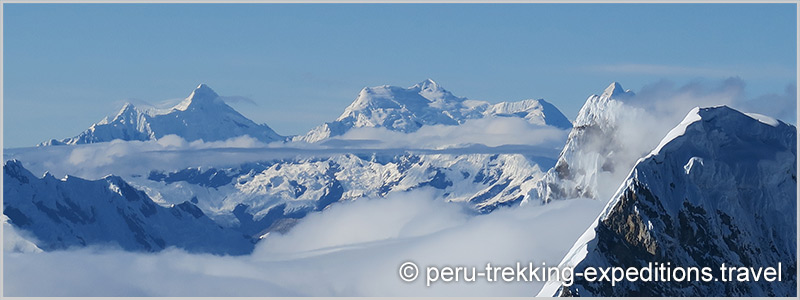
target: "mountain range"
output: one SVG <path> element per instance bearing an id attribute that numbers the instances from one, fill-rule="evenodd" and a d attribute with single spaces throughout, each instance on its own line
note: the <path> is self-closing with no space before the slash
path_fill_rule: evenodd
<path id="1" fill-rule="evenodd" d="M 571 128 L 571 123 L 556 107 L 542 99 L 492 104 L 488 102 L 457 97 L 432 80 L 428 79 L 409 88 L 390 86 L 367 87 L 362 89 L 355 101 L 347 107 L 339 118 L 316 127 L 303 135 L 287 137 L 292 140 L 312 143 L 343 134 L 354 128 L 382 128 L 406 133 L 415 131 L 425 125 L 459 125 L 469 120 L 492 116 L 521 118 L 532 124 L 552 126 L 563 129 Z M 174 134 L 187 140 L 220 141 L 240 136 L 247 135 L 265 143 L 288 140 L 264 124 L 258 124 L 243 116 L 225 103 L 221 97 L 205 84 L 201 84 L 183 101 L 169 109 L 139 109 L 127 102 L 116 116 L 111 119 L 103 119 L 75 137 L 43 142 L 39 146 L 84 144 L 120 140 L 151 140 Z"/>
<path id="2" fill-rule="evenodd" d="M 561 265 L 577 268 L 612 266 L 639 267 L 653 261 L 669 261 L 677 265 L 716 266 L 723 262 L 743 266 L 774 266 L 778 261 L 788 268 L 781 283 L 662 282 L 610 284 L 577 280 L 573 286 L 551 281 L 539 294 L 547 296 L 750 296 L 755 295 L 796 296 L 796 127 L 765 116 L 746 114 L 725 106 L 696 108 L 649 153 L 627 148 L 625 130 L 633 113 L 624 103 L 636 95 L 615 82 L 598 95 L 590 95 L 572 123 L 555 106 L 541 99 L 494 103 L 457 97 L 430 79 L 410 87 L 381 86 L 364 88 L 339 118 L 297 136 L 282 136 L 236 112 L 206 85 L 199 85 L 182 103 L 163 111 L 141 110 L 128 103 L 114 118 L 101 121 L 75 137 L 47 142 L 32 151 L 46 151 L 50 145 L 71 145 L 79 150 L 82 145 L 116 140 L 135 141 L 153 140 L 172 134 L 188 140 L 218 141 L 246 135 L 265 143 L 282 142 L 320 143 L 358 128 L 381 128 L 400 133 L 411 133 L 430 125 L 459 126 L 470 120 L 486 118 L 518 118 L 535 125 L 569 132 L 562 149 L 483 147 L 425 150 L 413 149 L 332 151 L 323 155 L 299 155 L 291 154 L 281 158 L 263 158 L 236 164 L 198 165 L 178 169 L 141 163 L 149 168 L 146 172 L 86 179 L 69 176 L 59 179 L 48 173 L 37 177 L 24 167 L 26 162 L 11 158 L 4 163 L 4 213 L 10 224 L 33 234 L 35 247 L 48 251 L 95 245 L 118 247 L 132 251 L 158 251 L 172 246 L 195 252 L 236 255 L 250 253 L 258 240 L 271 232 L 286 232 L 309 213 L 325 210 L 336 203 L 386 197 L 391 194 L 424 188 L 433 190 L 437 197 L 482 215 L 503 207 L 546 205 L 562 199 L 585 198 L 608 202 L 606 208 L 567 253 Z"/>

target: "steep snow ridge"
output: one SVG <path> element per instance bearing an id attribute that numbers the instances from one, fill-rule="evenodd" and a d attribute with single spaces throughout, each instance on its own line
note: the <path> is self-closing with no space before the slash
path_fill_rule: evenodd
<path id="1" fill-rule="evenodd" d="M 632 91 L 623 89 L 620 83 L 616 82 L 612 82 L 604 91 L 600 98 L 604 98 L 608 99 L 615 98 L 621 98 L 629 96 L 632 96 Z"/>
<path id="2" fill-rule="evenodd" d="M 200 84 L 190 95 L 177 105 L 167 110 L 140 110 L 128 102 L 112 120 L 104 119 L 77 136 L 61 140 L 52 140 L 39 145 L 71 145 L 112 141 L 116 139 L 127 140 L 151 140 L 160 138 L 170 134 L 175 134 L 189 141 L 199 140 L 208 141 L 218 141 L 246 135 L 266 143 L 286 139 L 276 133 L 268 126 L 264 124 L 257 124 L 243 116 L 225 103 L 212 89 L 204 84 Z"/>
<path id="3" fill-rule="evenodd" d="M 598 199 L 603 197 L 601 188 L 608 184 L 615 184 L 627 174 L 620 173 L 629 170 L 633 162 L 619 161 L 618 156 L 625 151 L 618 139 L 627 137 L 619 135 L 620 127 L 623 123 L 634 123 L 629 121 L 637 112 L 636 108 L 625 106 L 621 100 L 634 96 L 632 92 L 623 90 L 619 83 L 613 81 L 601 95 L 591 95 L 579 112 L 555 167 L 547 173 L 545 179 L 540 182 L 536 190 L 538 200 L 544 203 L 559 199 L 580 198 L 591 198 Z"/>
<path id="4" fill-rule="evenodd" d="M 492 105 L 486 102 L 457 97 L 432 80 L 428 79 L 411 87 L 407 88 L 386 85 L 373 87 L 367 87 L 361 90 L 358 96 L 335 121 L 325 123 L 311 130 L 306 135 L 294 137 L 295 141 L 317 142 L 335 136 L 341 135 L 352 128 L 367 127 L 380 127 L 399 132 L 413 132 L 425 125 L 462 125 L 466 120 L 494 116 L 520 117 L 534 124 L 543 125 L 550 125 L 560 128 L 571 128 L 571 123 L 555 106 L 542 100 L 527 100 L 509 103 L 505 102 Z"/>
<path id="5" fill-rule="evenodd" d="M 556 284 L 548 284 L 539 295 L 620 296 L 774 296 L 797 297 L 796 238 L 797 135 L 795 127 L 779 121 L 776 125 L 764 123 L 728 107 L 694 108 L 658 148 L 639 161 L 595 222 L 565 256 L 562 265 L 575 266 L 578 273 L 588 266 L 643 267 L 649 262 L 671 262 L 672 266 L 695 267 L 710 267 L 714 276 L 720 278 L 719 267 L 722 263 L 736 267 L 777 267 L 781 262 L 783 277 L 780 282 L 755 281 L 745 282 L 700 281 L 680 282 L 622 282 L 613 287 L 608 283 L 577 281 L 570 287 L 560 287 Z"/>
<path id="6" fill-rule="evenodd" d="M 670 142 L 676 138 L 685 134 L 687 127 L 691 124 L 701 120 L 702 118 L 699 113 L 700 113 L 700 107 L 696 107 L 691 110 L 683 120 L 665 136 L 659 144 L 651 153 L 651 155 L 658 154 L 665 145 Z"/>
<path id="7" fill-rule="evenodd" d="M 173 110 L 186 111 L 192 108 L 198 109 L 207 108 L 215 108 L 225 104 L 219 96 L 210 87 L 205 84 L 200 84 L 188 97 L 172 108 Z"/>
<path id="8" fill-rule="evenodd" d="M 118 247 L 132 251 L 159 251 L 171 246 L 183 248 L 189 251 L 222 254 L 244 254 L 252 251 L 254 243 L 240 232 L 220 227 L 192 203 L 185 202 L 167 207 L 158 206 L 144 193 L 135 189 L 118 176 L 108 176 L 99 180 L 91 181 L 71 176 L 59 180 L 48 174 L 38 178 L 25 169 L 19 161 L 11 160 L 4 165 L 3 213 L 15 227 L 31 232 L 39 242 L 36 246 L 46 251 L 93 245 Z"/>

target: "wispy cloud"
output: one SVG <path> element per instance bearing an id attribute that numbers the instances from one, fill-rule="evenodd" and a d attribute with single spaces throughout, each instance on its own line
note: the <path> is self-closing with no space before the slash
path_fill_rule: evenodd
<path id="1" fill-rule="evenodd" d="M 405 133 L 388 130 L 384 128 L 356 128 L 333 140 L 346 142 L 371 141 L 370 147 L 385 148 L 402 148 L 411 145 L 418 148 L 429 149 L 444 149 L 479 144 L 492 147 L 504 145 L 532 145 L 555 148 L 560 148 L 566 139 L 568 131 L 551 126 L 534 125 L 521 118 L 509 117 L 488 117 L 480 119 L 470 120 L 458 126 L 436 125 L 430 125 L 422 126 L 417 132 Z"/>
<path id="2" fill-rule="evenodd" d="M 223 100 L 225 102 L 229 104 L 236 104 L 243 103 L 258 106 L 258 103 L 249 97 L 234 95 L 230 96 L 220 96 Z"/>

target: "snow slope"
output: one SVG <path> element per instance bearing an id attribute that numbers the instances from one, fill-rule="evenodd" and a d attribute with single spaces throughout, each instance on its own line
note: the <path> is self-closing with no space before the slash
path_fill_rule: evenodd
<path id="1" fill-rule="evenodd" d="M 172 134 L 177 135 L 188 141 L 200 140 L 207 141 L 220 141 L 244 135 L 249 136 L 263 142 L 285 140 L 265 124 L 257 124 L 243 116 L 225 103 L 211 88 L 204 84 L 200 84 L 188 97 L 174 107 L 162 111 L 138 109 L 128 102 L 112 120 L 104 119 L 75 137 L 58 140 L 50 140 L 39 145 L 70 145 L 103 142 L 108 142 L 116 139 L 127 140 L 148 140 L 157 139 Z"/>
<path id="2" fill-rule="evenodd" d="M 797 139 L 795 127 L 770 118 L 755 118 L 724 106 L 693 109 L 679 126 L 672 130 L 652 153 L 639 161 L 598 218 L 571 249 L 562 262 L 563 266 L 575 266 L 577 273 L 588 267 L 644 267 L 650 262 L 669 263 L 673 266 L 710 268 L 717 281 L 622 282 L 613 287 L 607 282 L 588 282 L 579 278 L 570 288 L 549 283 L 539 295 L 607 296 L 797 296 L 797 238 L 797 193 Z M 723 264 L 736 267 L 777 267 L 780 261 L 783 277 L 778 281 L 723 282 L 718 268 Z"/>

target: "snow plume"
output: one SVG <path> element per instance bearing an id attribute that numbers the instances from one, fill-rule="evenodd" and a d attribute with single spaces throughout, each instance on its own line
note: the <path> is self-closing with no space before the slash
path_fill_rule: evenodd
<path id="1" fill-rule="evenodd" d="M 679 86 L 672 82 L 664 80 L 644 86 L 629 103 L 633 105 L 642 107 L 661 116 L 669 116 L 678 121 L 693 107 L 705 107 L 721 105 L 726 105 L 738 110 L 745 112 L 757 113 L 777 118 L 784 121 L 792 123 L 796 122 L 796 86 L 792 84 L 787 85 L 782 94 L 772 93 L 748 98 L 746 91 L 746 82 L 737 77 L 733 77 L 725 80 L 713 82 L 701 81 L 695 81 Z"/>
<path id="2" fill-rule="evenodd" d="M 302 219 L 296 227 L 284 235 L 272 233 L 262 240 L 251 255 L 237 257 L 189 254 L 175 248 L 152 254 L 108 250 L 85 249 L 31 254 L 7 253 L 5 259 L 5 273 L 15 275 L 5 278 L 5 296 L 527 296 L 536 295 L 543 282 L 510 283 L 500 282 L 487 283 L 479 277 L 477 282 L 438 282 L 429 287 L 425 286 L 425 267 L 446 265 L 485 268 L 487 262 L 497 265 L 515 265 L 516 262 L 555 265 L 581 232 L 587 227 L 602 208 L 602 203 L 581 199 L 562 201 L 545 206 L 530 205 L 511 209 L 500 209 L 489 215 L 475 215 L 455 204 L 446 204 L 432 191 L 424 189 L 379 199 L 365 199 L 335 206 Z M 419 266 L 420 274 L 416 281 L 407 284 L 399 278 L 398 267 L 406 261 L 412 261 Z M 560 230 L 537 230 L 556 226 Z"/>
<path id="3" fill-rule="evenodd" d="M 696 81 L 680 86 L 668 81 L 662 81 L 647 85 L 629 99 L 624 99 L 624 104 L 636 108 L 633 116 L 626 118 L 626 121 L 619 125 L 619 141 L 626 144 L 630 156 L 626 159 L 632 168 L 633 163 L 645 154 L 650 152 L 671 129 L 683 120 L 687 113 L 695 107 L 709 107 L 725 105 L 746 113 L 756 113 L 779 119 L 791 123 L 796 122 L 796 87 L 792 85 L 787 86 L 783 94 L 769 94 L 748 98 L 746 91 L 746 84 L 742 79 L 734 77 L 725 80 L 708 82 L 704 81 Z"/>
<path id="4" fill-rule="evenodd" d="M 782 94 L 774 93 L 766 94 L 747 101 L 737 104 L 745 111 L 758 113 L 776 118 L 792 124 L 797 124 L 797 85 L 791 84 L 787 86 Z"/>
<path id="5" fill-rule="evenodd" d="M 231 95 L 233 96 L 220 96 L 223 100 L 225 102 L 230 105 L 244 103 L 242 104 L 246 104 L 254 106 L 259 106 L 257 102 L 252 99 L 248 97 L 235 95 Z"/>
<path id="6" fill-rule="evenodd" d="M 591 96 L 580 112 L 557 166 L 538 187 L 539 196 L 543 201 L 579 197 L 589 197 L 603 201 L 608 200 L 619 186 L 620 182 L 626 177 L 637 160 L 646 155 L 657 146 L 663 137 L 695 107 L 705 107 L 725 105 L 747 112 L 754 112 L 774 116 L 777 110 L 785 110 L 780 115 L 794 114 L 796 107 L 793 86 L 788 87 L 785 95 L 766 95 L 751 99 L 747 98 L 744 82 L 736 77 L 714 82 L 696 81 L 680 86 L 668 81 L 661 81 L 647 85 L 635 93 L 624 92 L 618 85 L 612 84 L 602 96 Z M 764 99 L 763 107 L 758 106 L 759 99 Z"/>
<path id="7" fill-rule="evenodd" d="M 504 145 L 531 145 L 557 148 L 564 144 L 568 131 L 551 126 L 531 124 L 524 119 L 515 117 L 485 117 L 485 118 L 469 120 L 459 126 L 437 125 L 427 125 L 414 132 L 406 133 L 380 128 L 365 127 L 352 129 L 340 137 L 332 138 L 335 143 L 360 145 L 378 148 L 406 148 L 410 147 L 425 149 L 441 149 L 466 146 L 477 144 L 493 147 Z"/>

